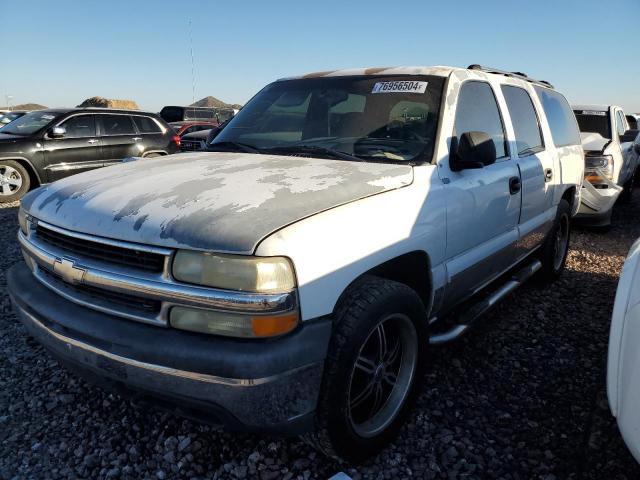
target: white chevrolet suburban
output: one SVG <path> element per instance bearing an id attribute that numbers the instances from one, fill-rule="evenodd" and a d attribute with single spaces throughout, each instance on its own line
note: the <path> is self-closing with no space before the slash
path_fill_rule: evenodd
<path id="1" fill-rule="evenodd" d="M 92 381 L 231 428 L 301 435 L 328 455 L 356 461 L 376 453 L 398 432 L 424 379 L 425 355 L 430 347 L 458 339 L 490 307 L 534 274 L 549 282 L 565 268 L 571 218 L 578 210 L 585 163 L 577 124 L 568 102 L 549 83 L 475 65 L 466 69 L 445 67 L 372 68 L 322 72 L 276 81 L 259 92 L 208 145 L 208 151 L 133 161 L 65 179 L 28 193 L 21 205 L 19 238 L 25 261 L 9 270 L 8 285 L 17 314 L 29 332 L 57 358 Z"/>
<path id="2" fill-rule="evenodd" d="M 595 226 L 606 226 L 610 224 L 613 206 L 619 195 L 621 200 L 628 203 L 631 199 L 634 187 L 635 174 L 638 166 L 638 158 L 633 145 L 638 134 L 638 130 L 632 130 L 622 109 L 616 106 L 602 105 L 577 105 L 573 107 L 579 125 L 585 157 L 586 166 L 581 203 L 577 217 L 580 222 Z"/>

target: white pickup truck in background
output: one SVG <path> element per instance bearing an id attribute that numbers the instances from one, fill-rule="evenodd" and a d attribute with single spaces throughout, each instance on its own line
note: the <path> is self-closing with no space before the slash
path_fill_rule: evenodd
<path id="1" fill-rule="evenodd" d="M 613 207 L 619 196 L 621 201 L 627 202 L 631 201 L 638 162 L 638 155 L 634 148 L 634 142 L 638 135 L 638 130 L 631 129 L 623 110 L 619 107 L 611 105 L 574 105 L 573 109 L 580 127 L 583 148 L 585 152 L 585 180 L 583 184 L 582 201 L 577 219 L 582 223 L 594 226 L 610 226 Z"/>

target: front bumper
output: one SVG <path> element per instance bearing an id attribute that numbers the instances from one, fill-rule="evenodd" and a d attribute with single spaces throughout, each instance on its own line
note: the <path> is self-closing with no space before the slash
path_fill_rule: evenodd
<path id="1" fill-rule="evenodd" d="M 581 202 L 577 214 L 574 218 L 578 223 L 593 226 L 605 226 L 610 224 L 614 204 L 619 196 L 623 189 L 607 179 L 604 174 L 600 174 L 602 182 L 608 188 L 596 188 L 585 179 L 581 191 Z"/>
<path id="2" fill-rule="evenodd" d="M 293 434 L 303 433 L 312 427 L 324 362 L 331 332 L 331 323 L 327 318 L 308 322 L 283 338 L 258 341 L 239 340 L 192 333 L 130 321 L 80 306 L 63 298 L 40 284 L 23 262 L 8 270 L 7 278 L 9 293 L 18 316 L 31 335 L 62 363 L 92 382 L 174 410 L 183 415 L 222 424 L 230 429 Z"/>

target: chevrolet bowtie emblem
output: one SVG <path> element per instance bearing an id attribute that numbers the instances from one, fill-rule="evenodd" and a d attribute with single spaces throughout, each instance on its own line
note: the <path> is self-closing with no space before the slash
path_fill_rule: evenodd
<path id="1" fill-rule="evenodd" d="M 70 259 L 66 258 L 56 259 L 54 263 L 54 272 L 61 276 L 64 281 L 71 284 L 77 284 L 82 283 L 83 278 L 86 270 L 75 266 L 74 261 Z"/>

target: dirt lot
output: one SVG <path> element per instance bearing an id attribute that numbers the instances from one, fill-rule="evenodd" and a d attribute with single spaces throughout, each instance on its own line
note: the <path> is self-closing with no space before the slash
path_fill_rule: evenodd
<path id="1" fill-rule="evenodd" d="M 511 296 L 486 317 L 486 322 L 460 343 L 433 352 L 430 372 L 425 376 L 417 410 L 395 443 L 377 458 L 362 466 L 340 465 L 325 459 L 297 440 L 233 435 L 155 410 L 143 409 L 67 375 L 39 346 L 30 346 L 10 307 L 5 284 L 5 269 L 21 259 L 15 236 L 17 230 L 16 205 L 0 209 L 0 478 L 7 478 L 305 478 L 327 478 L 342 470 L 353 478 L 532 479 L 640 479 L 640 468 L 625 448 L 606 404 L 605 371 L 609 323 L 618 275 L 629 247 L 640 234 L 640 195 L 638 191 L 633 205 L 617 207 L 612 230 L 606 234 L 583 230 L 574 231 L 567 271 L 555 285 L 543 289 L 529 284 Z"/>

